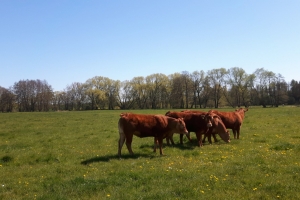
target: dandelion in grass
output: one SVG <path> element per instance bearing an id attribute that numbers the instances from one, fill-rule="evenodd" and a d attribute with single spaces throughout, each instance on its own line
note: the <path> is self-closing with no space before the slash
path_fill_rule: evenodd
<path id="1" fill-rule="evenodd" d="M 203 195 L 205 193 L 202 189 L 201 192 Z"/>
<path id="2" fill-rule="evenodd" d="M 253 191 L 256 191 L 257 189 L 258 188 L 253 188 Z"/>
<path id="3" fill-rule="evenodd" d="M 110 194 L 107 194 L 107 197 L 110 197 Z"/>

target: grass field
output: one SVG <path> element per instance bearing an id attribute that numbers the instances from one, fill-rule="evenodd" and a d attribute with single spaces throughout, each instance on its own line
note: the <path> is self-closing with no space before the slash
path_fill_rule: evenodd
<path id="1" fill-rule="evenodd" d="M 194 140 L 193 144 L 189 143 L 185 137 L 184 145 L 179 145 L 179 135 L 174 136 L 175 146 L 164 146 L 164 152 L 167 156 L 160 156 L 159 152 L 153 153 L 153 138 L 145 138 L 141 139 L 134 136 L 132 145 L 135 155 L 130 157 L 125 145 L 122 150 L 122 160 L 117 157 L 118 139 L 119 135 L 117 124 L 120 113 L 125 111 L 106 111 L 22 113 L 0 113 L 0 199 L 127 199 L 254 199 L 300 199 L 299 189 L 300 185 L 300 107 L 282 107 L 278 108 L 250 108 L 246 115 L 239 140 L 232 139 L 228 144 L 222 141 L 211 145 L 207 144 L 200 148 L 196 146 L 195 133 L 190 134 Z M 164 114 L 167 110 L 133 110 L 134 113 Z"/>

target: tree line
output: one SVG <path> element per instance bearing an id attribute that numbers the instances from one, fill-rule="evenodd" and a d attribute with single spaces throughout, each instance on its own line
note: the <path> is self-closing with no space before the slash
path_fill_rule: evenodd
<path id="1" fill-rule="evenodd" d="M 8 88 L 4 88 L 0 86 L 0 112 L 10 112 L 17 111 L 22 112 L 45 111 L 73 110 L 118 109 L 178 109 L 205 108 L 217 108 L 225 106 L 235 107 L 246 106 L 268 106 L 277 107 L 284 104 L 293 105 L 300 103 L 300 82 L 293 80 L 289 83 L 285 81 L 282 75 L 260 68 L 251 74 L 247 74 L 242 68 L 234 67 L 227 70 L 224 68 L 215 69 L 205 72 L 201 70 L 200 71 L 175 73 L 168 76 L 160 73 L 153 74 L 145 77 L 140 76 L 126 81 L 113 80 L 107 77 L 97 76 L 89 79 L 83 83 L 75 82 L 69 85 L 62 91 L 53 91 L 52 86 L 45 81 L 37 80 L 21 80 L 17 82 L 12 86 Z"/>

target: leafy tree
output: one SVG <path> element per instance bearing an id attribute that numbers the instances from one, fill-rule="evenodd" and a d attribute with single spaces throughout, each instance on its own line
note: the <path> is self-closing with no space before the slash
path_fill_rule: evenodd
<path id="1" fill-rule="evenodd" d="M 166 87 L 168 80 L 167 76 L 163 74 L 153 74 L 146 77 L 146 83 L 148 86 L 149 94 L 150 108 L 154 109 L 161 108 L 162 108 L 162 97 L 164 92 L 166 92 Z"/>
<path id="2" fill-rule="evenodd" d="M 105 78 L 97 76 L 87 80 L 83 85 L 85 93 L 87 96 L 89 100 L 91 107 L 92 110 L 97 109 L 100 107 L 101 101 L 103 105 L 106 100 L 107 100 L 105 94 L 104 88 L 104 84 L 103 83 Z"/>
<path id="3" fill-rule="evenodd" d="M 237 107 L 244 106 L 248 106 L 248 105 L 250 101 L 250 97 L 249 88 L 251 88 L 252 81 L 252 76 L 248 75 L 242 68 L 235 67 L 230 69 L 227 72 L 227 78 L 226 82 L 228 87 L 225 86 L 224 95 L 225 96 L 228 103 L 230 105 L 233 107 L 239 106 Z"/>

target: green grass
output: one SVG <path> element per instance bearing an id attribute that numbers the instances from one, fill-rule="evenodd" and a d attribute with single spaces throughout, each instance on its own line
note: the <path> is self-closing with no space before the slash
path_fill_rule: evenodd
<path id="1" fill-rule="evenodd" d="M 134 137 L 132 146 L 135 156 L 130 156 L 124 144 L 121 161 L 117 156 L 118 138 L 118 131 L 117 122 L 121 111 L 54 112 L 44 113 L 0 113 L 0 199 L 170 199 L 299 199 L 300 175 L 300 107 L 281 107 L 279 108 L 250 108 L 246 115 L 239 140 L 232 139 L 231 143 L 227 144 L 222 141 L 211 145 L 207 144 L 200 148 L 196 146 L 195 133 L 190 134 L 195 141 L 191 145 L 185 137 L 184 145 L 179 145 L 179 135 L 174 136 L 175 146 L 164 146 L 164 152 L 167 156 L 160 156 L 159 152 L 153 153 L 153 138 L 141 138 Z M 163 114 L 168 110 L 134 110 L 135 113 L 144 113 Z"/>

